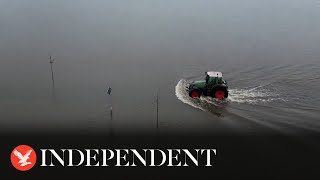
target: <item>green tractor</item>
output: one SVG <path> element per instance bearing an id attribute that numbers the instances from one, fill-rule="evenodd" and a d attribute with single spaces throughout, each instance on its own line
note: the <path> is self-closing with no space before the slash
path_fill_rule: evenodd
<path id="1" fill-rule="evenodd" d="M 187 89 L 189 93 L 189 96 L 193 98 L 200 98 L 200 96 L 210 96 L 217 99 L 221 100 L 227 98 L 228 96 L 228 86 L 226 80 L 223 79 L 223 76 L 221 72 L 210 71 L 205 73 L 205 80 L 202 80 L 194 81 L 188 85 Z"/>

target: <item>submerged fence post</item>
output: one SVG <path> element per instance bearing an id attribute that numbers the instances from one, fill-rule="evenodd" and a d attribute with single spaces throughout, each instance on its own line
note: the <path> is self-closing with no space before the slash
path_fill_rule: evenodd
<path id="1" fill-rule="evenodd" d="M 55 58 L 54 60 L 50 54 L 49 58 L 49 62 L 51 66 L 51 76 L 52 82 L 53 88 L 55 84 L 54 79 L 53 62 L 54 64 Z"/>
<path id="2" fill-rule="evenodd" d="M 159 88 L 156 95 L 156 133 L 158 136 L 159 131 L 158 133 L 159 129 Z"/>
<path id="3" fill-rule="evenodd" d="M 56 59 L 52 58 L 52 57 L 49 53 L 49 59 L 51 74 L 52 86 L 51 91 L 52 89 L 52 96 L 55 97 L 55 84 L 54 73 L 53 64 L 55 60 Z"/>
<path id="4" fill-rule="evenodd" d="M 112 121 L 113 123 L 113 115 L 112 100 L 111 91 L 112 91 L 111 87 L 108 87 L 107 93 L 110 97 L 110 134 L 113 135 L 113 128 L 112 125 L 113 127 Z"/>

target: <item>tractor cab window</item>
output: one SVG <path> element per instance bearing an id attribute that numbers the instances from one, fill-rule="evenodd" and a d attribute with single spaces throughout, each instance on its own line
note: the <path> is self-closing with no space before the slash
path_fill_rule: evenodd
<path id="1" fill-rule="evenodd" d="M 209 78 L 209 76 L 207 74 L 205 78 L 206 84 L 208 84 Z"/>
<path id="2" fill-rule="evenodd" d="M 215 83 L 215 78 L 211 78 L 213 77 L 209 78 L 208 79 L 208 86 L 210 86 L 210 87 L 214 85 Z"/>

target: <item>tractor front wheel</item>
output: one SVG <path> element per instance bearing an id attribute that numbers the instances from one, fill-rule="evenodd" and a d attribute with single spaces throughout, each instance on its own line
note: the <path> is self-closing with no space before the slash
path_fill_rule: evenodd
<path id="1" fill-rule="evenodd" d="M 194 90 L 190 92 L 190 97 L 194 98 L 192 99 L 200 98 L 200 92 L 198 90 Z"/>

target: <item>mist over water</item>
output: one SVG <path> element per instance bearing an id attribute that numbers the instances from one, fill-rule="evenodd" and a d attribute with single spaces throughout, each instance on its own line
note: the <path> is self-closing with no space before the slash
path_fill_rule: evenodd
<path id="1" fill-rule="evenodd" d="M 72 131 L 89 133 L 100 132 L 108 132 L 112 128 L 116 133 L 127 132 L 154 132 L 156 127 L 156 110 L 155 97 L 159 88 L 159 126 L 161 132 L 214 133 L 229 133 L 238 132 L 245 133 L 278 132 L 283 133 L 320 132 L 320 101 L 319 97 L 320 85 L 320 5 L 318 1 L 283 0 L 259 1 L 250 0 L 240 1 L 233 0 L 219 1 L 206 0 L 122 1 L 35 0 L 23 1 L 0 0 L 0 131 L 40 131 L 49 132 Z M 186 83 L 191 80 L 204 79 L 204 73 L 211 70 L 223 72 L 230 89 L 230 97 L 223 103 L 204 97 L 196 101 L 189 98 L 184 90 Z M 55 86 L 52 86 L 49 59 L 49 53 L 57 60 L 53 63 Z M 111 97 L 106 94 L 108 86 L 112 87 Z M 111 105 L 113 109 L 113 117 L 110 121 L 110 109 Z"/>

